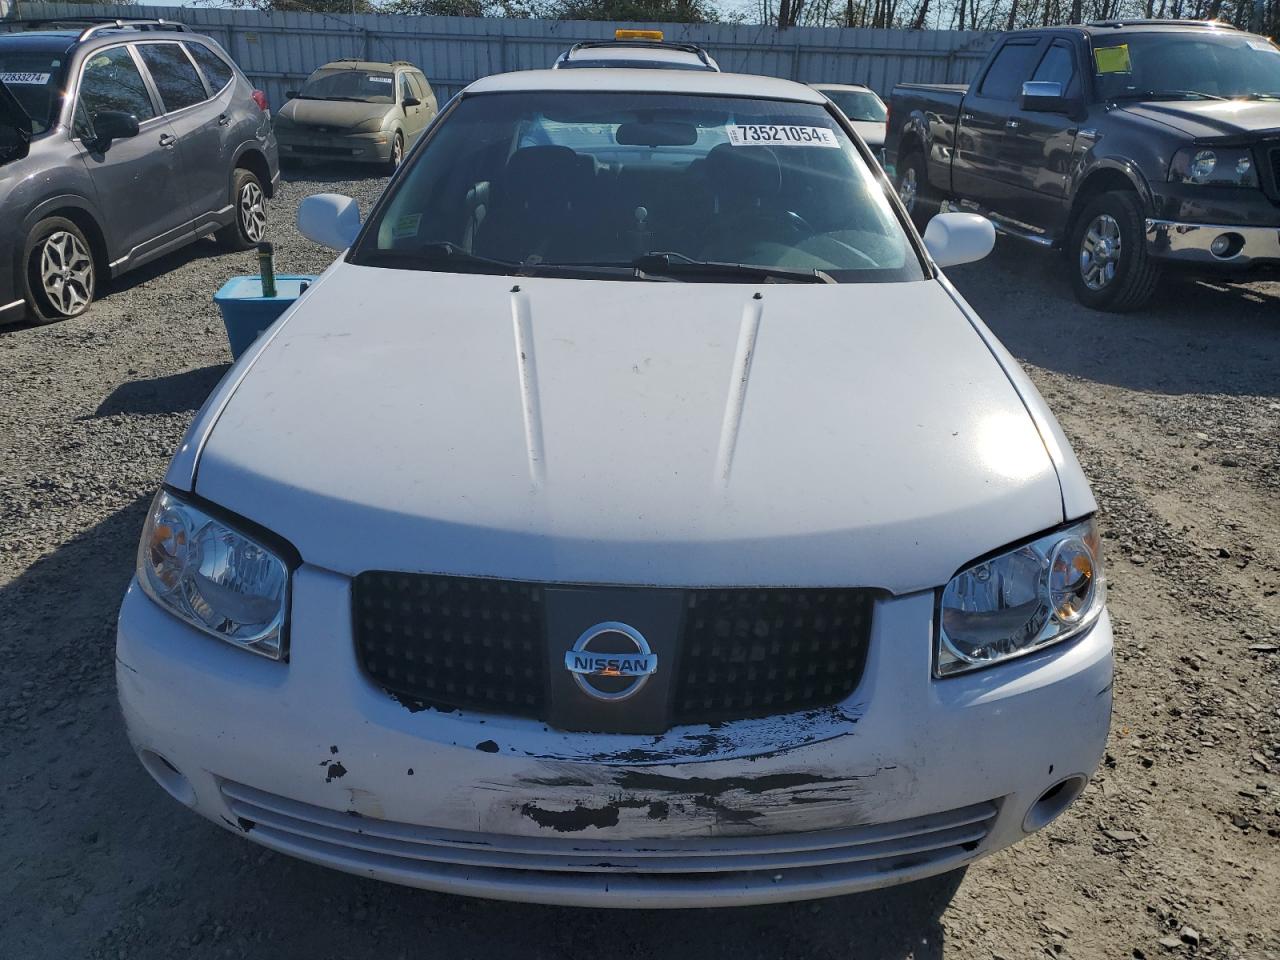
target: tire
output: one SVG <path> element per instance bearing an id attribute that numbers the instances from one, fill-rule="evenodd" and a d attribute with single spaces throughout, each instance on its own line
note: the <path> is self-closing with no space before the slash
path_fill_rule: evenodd
<path id="1" fill-rule="evenodd" d="M 1072 286 L 1077 299 L 1086 306 L 1099 311 L 1124 312 L 1140 309 L 1148 303 L 1154 294 L 1161 276 L 1161 264 L 1148 255 L 1145 236 L 1144 212 L 1138 197 L 1129 191 L 1113 191 L 1101 194 L 1088 202 L 1075 221 L 1071 232 L 1068 251 Z"/>
<path id="2" fill-rule="evenodd" d="M 896 170 L 897 180 L 895 187 L 917 229 L 923 232 L 932 216 L 938 212 L 939 204 L 936 194 L 929 183 L 924 153 L 914 149 L 898 165 Z"/>
<path id="3" fill-rule="evenodd" d="M 399 168 L 403 161 L 404 155 L 404 139 L 402 133 L 397 131 L 393 138 L 391 153 L 386 165 L 386 173 L 388 176 L 393 175 Z"/>
<path id="4" fill-rule="evenodd" d="M 240 251 L 251 249 L 266 238 L 267 219 L 266 192 L 257 176 L 250 169 L 236 168 L 233 176 L 230 196 L 235 218 L 233 222 L 215 233 L 217 240 L 226 250 Z"/>
<path id="5" fill-rule="evenodd" d="M 37 324 L 47 324 L 81 315 L 89 309 L 96 292 L 96 269 L 91 246 L 81 229 L 73 221 L 60 217 L 51 217 L 37 223 L 30 233 L 24 246 L 22 288 L 30 319 Z"/>

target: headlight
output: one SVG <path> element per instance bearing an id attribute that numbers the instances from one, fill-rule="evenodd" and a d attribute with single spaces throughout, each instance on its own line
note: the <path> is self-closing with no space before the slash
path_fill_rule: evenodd
<path id="1" fill-rule="evenodd" d="M 1104 607 L 1105 591 L 1100 540 L 1094 520 L 1090 519 L 1067 527 L 965 569 L 950 581 L 942 593 L 934 671 L 939 677 L 957 674 L 1014 658 L 1067 639 L 1091 627 Z"/>
<path id="2" fill-rule="evenodd" d="M 1191 147 L 1179 150 L 1174 156 L 1170 169 L 1169 179 L 1175 182 L 1211 185 L 1257 187 L 1259 183 L 1251 152 L 1247 149 L 1234 148 L 1226 149 L 1211 149 Z"/>
<path id="3" fill-rule="evenodd" d="M 375 117 L 352 126 L 348 132 L 355 133 L 375 133 L 381 131 L 385 121 L 385 117 Z"/>
<path id="4" fill-rule="evenodd" d="M 289 568 L 281 557 L 253 538 L 162 489 L 153 501 L 143 532 L 137 560 L 137 577 L 146 595 L 199 630 L 276 660 L 284 657 L 284 628 L 288 602 Z"/>

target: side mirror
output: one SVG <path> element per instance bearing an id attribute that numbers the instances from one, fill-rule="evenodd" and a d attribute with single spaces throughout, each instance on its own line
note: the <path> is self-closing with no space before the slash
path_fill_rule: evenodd
<path id="1" fill-rule="evenodd" d="M 938 267 L 946 267 L 974 262 L 983 259 L 992 251 L 995 241 L 995 231 L 991 222 L 984 217 L 969 213 L 944 213 L 933 217 L 928 224 L 923 237 L 926 248 Z"/>
<path id="2" fill-rule="evenodd" d="M 411 96 L 405 98 L 403 101 L 403 107 L 407 108 L 419 106 L 421 102 L 418 98 Z"/>
<path id="3" fill-rule="evenodd" d="M 285 98 L 290 100 L 298 98 L 300 94 L 298 90 L 287 90 L 285 93 Z"/>
<path id="4" fill-rule="evenodd" d="M 1074 109 L 1072 101 L 1065 97 L 1062 84 L 1055 81 L 1028 81 L 1023 84 L 1020 101 L 1020 106 L 1024 111 L 1069 114 Z"/>
<path id="5" fill-rule="evenodd" d="M 108 110 L 97 112 L 92 115 L 92 127 L 96 139 L 92 147 L 100 151 L 106 151 L 115 140 L 136 137 L 139 133 L 139 122 L 136 116 L 125 112 Z"/>
<path id="6" fill-rule="evenodd" d="M 298 208 L 297 225 L 300 233 L 317 244 L 339 251 L 347 249 L 354 241 L 360 230 L 361 222 L 358 204 L 351 198 L 336 194 L 317 194 L 303 199 Z"/>

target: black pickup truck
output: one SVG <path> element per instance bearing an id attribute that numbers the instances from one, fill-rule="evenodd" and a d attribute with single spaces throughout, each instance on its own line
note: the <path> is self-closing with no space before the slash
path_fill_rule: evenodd
<path id="1" fill-rule="evenodd" d="M 941 205 L 985 213 L 1001 232 L 1066 252 L 1075 295 L 1087 306 L 1114 311 L 1137 309 L 1151 298 L 1164 267 L 1173 265 L 1231 271 L 1280 267 L 1280 50 L 1269 40 L 1216 23 L 1179 21 L 1119 21 L 1011 32 L 1001 37 L 970 86 L 901 84 L 892 93 L 885 154 L 886 169 L 919 224 Z"/>

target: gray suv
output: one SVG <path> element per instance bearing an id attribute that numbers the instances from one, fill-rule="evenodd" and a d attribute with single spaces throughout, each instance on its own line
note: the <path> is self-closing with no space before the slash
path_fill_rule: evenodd
<path id="1" fill-rule="evenodd" d="M 278 160 L 268 103 L 212 39 L 188 32 L 182 25 L 158 20 L 0 22 L 0 72 L 0 198 L 0 322 L 28 318 L 46 323 L 84 313 L 103 281 L 212 233 L 229 249 L 247 249 L 265 237 L 267 202 L 278 178 Z"/>

